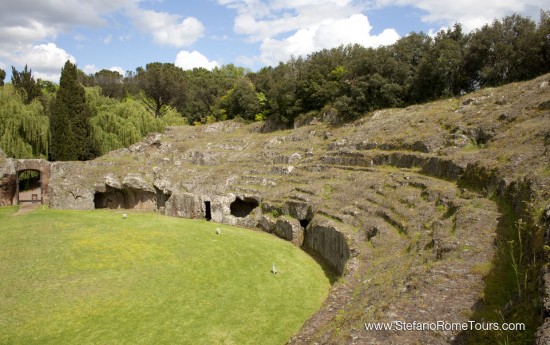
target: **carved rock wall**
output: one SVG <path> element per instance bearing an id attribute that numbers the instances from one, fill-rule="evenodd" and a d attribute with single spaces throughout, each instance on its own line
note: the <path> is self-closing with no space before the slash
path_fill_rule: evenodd
<path id="1" fill-rule="evenodd" d="M 342 226 L 322 216 L 315 216 L 306 229 L 304 239 L 304 247 L 318 254 L 329 262 L 341 276 L 344 272 L 347 262 L 351 255 L 350 247 L 343 233 L 339 231 L 338 226 Z"/>

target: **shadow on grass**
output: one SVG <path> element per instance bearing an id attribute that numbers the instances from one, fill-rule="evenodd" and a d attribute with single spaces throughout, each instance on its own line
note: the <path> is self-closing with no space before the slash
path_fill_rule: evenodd
<path id="1" fill-rule="evenodd" d="M 339 276 L 335 268 L 324 258 L 318 253 L 312 250 L 302 246 L 301 249 L 314 259 L 321 268 L 322 268 L 325 275 L 329 280 L 330 284 L 333 285 L 338 280 Z"/>

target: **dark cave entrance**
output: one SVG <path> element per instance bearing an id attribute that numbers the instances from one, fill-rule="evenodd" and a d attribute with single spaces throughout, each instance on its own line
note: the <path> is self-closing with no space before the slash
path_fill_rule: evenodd
<path id="1" fill-rule="evenodd" d="M 171 197 L 171 194 L 169 193 L 165 193 L 161 190 L 154 186 L 156 194 L 157 208 L 158 210 L 162 210 L 165 208 L 167 200 Z"/>
<path id="2" fill-rule="evenodd" d="M 306 229 L 310 222 L 308 219 L 302 219 L 301 221 L 300 219 L 300 224 L 302 227 L 302 228 Z"/>
<path id="3" fill-rule="evenodd" d="M 112 209 L 116 209 L 120 208 L 127 209 L 129 208 L 128 197 L 124 190 L 118 189 L 108 186 L 106 186 L 106 192 L 96 192 L 94 195 L 94 205 L 96 209 L 101 209 L 105 208 Z"/>
<path id="4" fill-rule="evenodd" d="M 236 217 L 243 218 L 249 215 L 255 208 L 259 206 L 258 201 L 252 198 L 245 197 L 242 199 L 238 197 L 231 203 L 230 208 L 230 214 Z"/>
<path id="5" fill-rule="evenodd" d="M 210 201 L 206 201 L 204 202 L 205 206 L 205 218 L 208 222 L 209 221 L 212 219 L 211 210 L 211 203 Z"/>
<path id="6" fill-rule="evenodd" d="M 111 209 L 137 209 L 155 211 L 163 210 L 168 199 L 170 198 L 171 194 L 167 194 L 156 188 L 155 187 L 155 192 L 146 191 L 138 189 L 129 188 L 117 189 L 106 185 L 105 192 L 96 192 L 94 195 L 94 205 L 96 209 L 102 209 L 106 208 Z"/>

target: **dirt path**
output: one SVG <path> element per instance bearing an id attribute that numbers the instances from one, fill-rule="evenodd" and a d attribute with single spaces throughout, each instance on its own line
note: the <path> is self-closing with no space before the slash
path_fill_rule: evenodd
<path id="1" fill-rule="evenodd" d="M 41 204 L 35 203 L 36 204 L 28 203 L 22 203 L 17 213 L 14 214 L 15 216 L 22 215 L 26 214 L 33 211 L 37 209 Z"/>
<path id="2" fill-rule="evenodd" d="M 26 200 L 20 202 L 20 208 L 18 212 L 13 215 L 21 215 L 26 214 L 38 208 L 41 204 L 40 200 L 41 194 L 40 188 L 29 190 L 19 193 L 19 200 Z M 37 198 L 38 196 L 38 201 L 32 202 L 33 193 Z"/>

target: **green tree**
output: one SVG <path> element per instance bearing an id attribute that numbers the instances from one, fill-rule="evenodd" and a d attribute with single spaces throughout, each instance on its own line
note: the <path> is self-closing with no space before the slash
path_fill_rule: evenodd
<path id="1" fill-rule="evenodd" d="M 113 71 L 103 69 L 102 71 L 96 72 L 94 76 L 95 82 L 101 89 L 103 95 L 111 98 L 122 99 L 124 96 L 124 90 L 123 77 L 119 72 Z"/>
<path id="2" fill-rule="evenodd" d="M 259 98 L 254 86 L 248 78 L 244 77 L 238 80 L 233 88 L 225 95 L 220 99 L 219 106 L 221 114 L 218 118 L 225 119 L 231 119 L 239 117 L 250 121 L 255 120 L 257 115 L 261 113 L 261 97 Z"/>
<path id="3" fill-rule="evenodd" d="M 490 26 L 486 25 L 473 33 L 468 45 L 464 60 L 464 64 L 468 76 L 474 87 L 495 86 L 510 82 L 531 78 L 541 73 L 545 69 L 543 64 L 544 60 L 540 42 L 540 34 L 537 36 L 536 24 L 530 19 L 515 14 L 500 20 L 495 20 Z"/>
<path id="4" fill-rule="evenodd" d="M 4 80 L 6 76 L 6 72 L 2 69 L 0 69 L 0 86 L 3 86 L 4 84 Z"/>
<path id="5" fill-rule="evenodd" d="M 51 125 L 50 156 L 51 160 L 86 160 L 95 158 L 99 153 L 99 148 L 93 137 L 90 122 L 91 112 L 86 102 L 85 91 L 83 87 L 78 81 L 78 76 L 77 67 L 68 60 L 64 66 L 61 72 L 60 86 L 51 108 Z"/>
<path id="6" fill-rule="evenodd" d="M 167 111 L 168 107 L 180 103 L 185 99 L 184 76 L 183 70 L 170 63 L 160 63 L 159 62 L 146 64 L 146 69 L 138 68 L 135 79 L 139 88 L 143 93 L 142 100 L 147 107 L 156 117 L 160 117 Z"/>
<path id="7" fill-rule="evenodd" d="M 40 84 L 36 81 L 32 75 L 32 70 L 25 65 L 24 70 L 20 72 L 16 70 L 16 68 L 12 66 L 12 78 L 11 76 L 12 83 L 16 88 L 20 92 L 22 93 L 24 100 L 25 104 L 30 104 L 35 98 L 41 95 L 41 91 Z"/>
<path id="8" fill-rule="evenodd" d="M 29 104 L 25 104 L 21 93 L 16 90 L 12 84 L 8 84 L 0 88 L 0 146 L 7 155 L 14 158 L 47 158 L 48 154 L 48 143 L 49 121 L 48 117 L 44 115 L 44 108 L 41 101 L 35 100 Z"/>
<path id="9" fill-rule="evenodd" d="M 465 49 L 467 38 L 462 32 L 462 28 L 460 24 L 455 24 L 453 28 L 440 31 L 436 36 L 430 48 L 423 56 L 419 64 L 417 69 L 412 92 L 416 101 L 421 101 L 457 95 L 469 88 L 464 73 L 463 68 Z"/>
<path id="10" fill-rule="evenodd" d="M 233 87 L 237 81 L 245 75 L 245 68 L 236 67 L 232 64 L 217 67 L 210 71 L 203 68 L 196 68 L 191 71 L 185 71 L 185 78 L 186 92 L 187 96 L 183 102 L 179 102 L 176 106 L 179 111 L 184 113 L 190 123 L 199 122 L 204 121 L 205 118 L 213 116 L 218 120 L 222 120 L 219 113 L 215 109 L 221 97 L 227 94 Z"/>
<path id="11" fill-rule="evenodd" d="M 301 101 L 297 95 L 297 87 L 299 79 L 299 72 L 300 66 L 303 62 L 302 59 L 291 58 L 287 63 L 281 63 L 276 67 L 271 70 L 272 76 L 267 81 L 267 90 L 258 90 L 265 94 L 269 101 L 269 107 L 276 120 L 287 125 L 291 125 L 295 119 L 302 111 Z"/>
<path id="12" fill-rule="evenodd" d="M 546 11 L 540 10 L 540 18 L 539 22 L 537 26 L 537 38 L 541 57 L 543 62 L 541 66 L 541 73 L 546 73 L 550 71 L 550 11 Z"/>
<path id="13" fill-rule="evenodd" d="M 161 132 L 168 126 L 187 125 L 186 119 L 170 107 L 161 118 L 155 118 L 141 101 L 135 99 L 129 96 L 121 100 L 103 96 L 100 86 L 85 88 L 86 94 L 86 100 L 92 112 L 92 116 L 90 120 L 93 130 L 93 134 L 95 141 L 100 145 L 100 153 L 104 154 L 112 150 L 130 146 L 140 140 L 148 134 L 154 132 Z"/>

